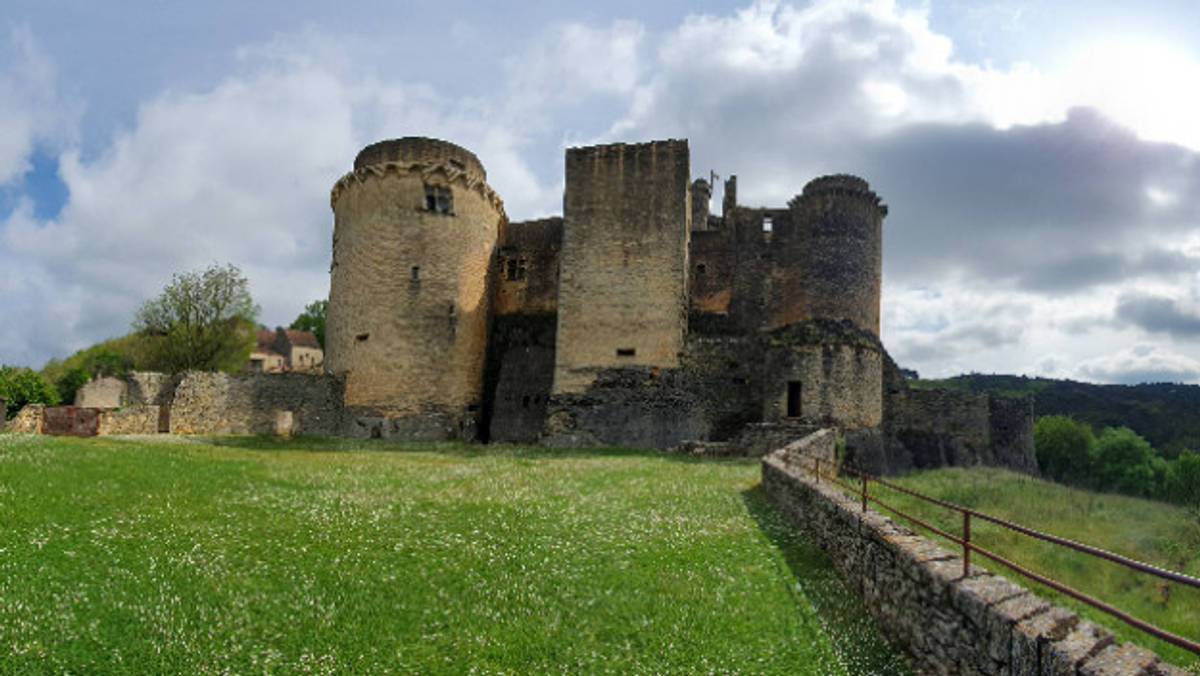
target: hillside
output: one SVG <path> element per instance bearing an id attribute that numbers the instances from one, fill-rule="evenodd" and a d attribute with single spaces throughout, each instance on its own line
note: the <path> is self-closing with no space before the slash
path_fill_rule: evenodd
<path id="1" fill-rule="evenodd" d="M 1200 575 L 1200 520 L 1183 509 L 1158 502 L 1071 488 L 994 468 L 948 468 L 908 475 L 897 482 L 934 497 L 1024 524 L 1035 529 L 1080 541 L 1192 576 Z M 1104 600 L 1133 615 L 1188 638 L 1200 637 L 1200 591 L 1169 583 L 1088 556 L 1036 541 L 976 520 L 971 533 L 976 543 L 1030 568 Z M 1200 670 L 1200 658 L 1146 635 L 1105 614 L 1020 578 L 1006 569 L 979 557 L 974 563 L 1007 576 L 1109 628 L 1121 638 L 1145 646 L 1174 663 Z M 926 519 L 954 534 L 961 531 L 961 518 L 947 510 L 880 487 L 883 498 L 898 509 Z"/>
<path id="2" fill-rule="evenodd" d="M 1096 428 L 1126 426 L 1144 437 L 1168 459 L 1174 458 L 1184 449 L 1200 449 L 1200 386 L 1164 383 L 1135 385 L 1101 385 L 1064 380 L 1005 375 L 968 374 L 945 379 L 908 381 L 910 386 L 924 389 L 943 388 L 1014 395 L 1030 394 L 1034 396 L 1036 415 L 1069 415 Z"/>

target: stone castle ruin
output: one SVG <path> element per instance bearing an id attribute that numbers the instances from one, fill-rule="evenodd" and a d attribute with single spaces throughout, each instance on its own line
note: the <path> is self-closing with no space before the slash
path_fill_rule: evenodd
<path id="1" fill-rule="evenodd" d="M 126 383 L 96 382 L 87 391 L 98 403 L 23 412 L 9 428 L 64 433 L 302 433 L 407 439 L 671 448 L 702 454 L 762 454 L 824 426 L 840 429 L 852 460 L 874 472 L 983 463 L 1034 471 L 1031 399 L 910 388 L 880 342 L 882 230 L 887 208 L 864 180 L 844 174 L 814 178 L 784 207 L 750 207 L 737 203 L 737 177 L 727 179 L 720 214 L 710 213 L 712 185 L 692 178 L 686 139 L 567 149 L 563 216 L 511 223 L 477 156 L 445 140 L 411 137 L 370 144 L 331 190 L 334 224 L 324 374 L 132 374 Z"/>
<path id="2" fill-rule="evenodd" d="M 981 462 L 1033 469 L 1031 403 L 982 395 L 911 390 L 879 341 L 883 223 L 888 209 L 864 180 L 847 174 L 816 178 L 782 208 L 749 207 L 737 203 L 737 177 L 726 180 L 721 213 L 710 213 L 711 184 L 692 178 L 686 139 L 567 149 L 563 216 L 511 223 L 477 156 L 447 141 L 410 137 L 368 145 L 331 192 L 335 219 L 326 354 L 328 372 L 344 379 L 344 426 L 348 434 L 430 440 L 453 438 L 526 444 L 765 449 L 822 425 L 842 428 L 860 462 L 879 470 Z"/>

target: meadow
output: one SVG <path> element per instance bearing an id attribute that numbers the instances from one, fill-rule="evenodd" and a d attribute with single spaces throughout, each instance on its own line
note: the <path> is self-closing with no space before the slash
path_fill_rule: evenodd
<path id="1" fill-rule="evenodd" d="M 1010 471 L 990 468 L 947 468 L 917 473 L 897 480 L 900 484 L 923 493 L 1042 531 L 1109 550 L 1147 563 L 1200 577 L 1200 514 L 1160 502 L 1071 488 Z M 1093 557 L 1029 538 L 976 519 L 972 526 L 972 541 L 1013 561 L 1109 603 L 1134 616 L 1195 641 L 1200 639 L 1200 590 L 1166 582 Z M 1008 577 L 1112 630 L 1122 639 L 1150 648 L 1167 660 L 1200 673 L 1200 657 L 1149 636 L 1108 615 L 1019 576 L 977 555 L 972 562 Z M 920 517 L 952 533 L 961 533 L 962 519 L 947 510 L 881 487 L 878 495 L 896 508 Z M 955 550 L 954 544 L 939 539 L 940 544 Z"/>
<path id="2" fill-rule="evenodd" d="M 765 501 L 755 461 L 702 462 L 650 453 L 608 450 L 561 452 L 511 447 L 413 446 L 341 440 L 189 439 L 72 439 L 0 435 L 0 652 L 0 673 L 270 672 L 275 673 L 662 673 L 727 672 L 839 674 L 907 673 L 903 660 L 883 641 L 859 602 L 842 585 L 823 554 L 800 540 Z"/>

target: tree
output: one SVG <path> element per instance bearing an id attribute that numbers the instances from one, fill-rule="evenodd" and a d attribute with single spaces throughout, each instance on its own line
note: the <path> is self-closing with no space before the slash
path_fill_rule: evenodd
<path id="1" fill-rule="evenodd" d="M 137 313 L 134 323 L 135 330 L 147 339 L 149 368 L 171 373 L 193 370 L 220 370 L 235 371 L 243 367 L 255 343 L 255 317 L 258 311 L 249 292 L 249 282 L 237 267 L 213 265 L 204 270 L 176 274 L 159 297 L 146 302 Z"/>
<path id="2" fill-rule="evenodd" d="M 323 350 L 325 346 L 325 329 L 328 306 L 328 300 L 318 300 L 306 305 L 304 310 L 288 328 L 295 330 L 310 331 L 315 335 L 320 346 Z"/>
<path id="3" fill-rule="evenodd" d="M 0 366 L 0 398 L 5 399 L 7 416 L 13 415 L 26 405 L 32 403 L 55 405 L 59 403 L 58 393 L 41 375 L 27 368 L 7 366 Z"/>
<path id="4" fill-rule="evenodd" d="M 1196 510 L 1200 510 L 1200 454 L 1190 451 L 1183 451 L 1178 458 L 1170 463 L 1167 478 L 1167 495 L 1171 501 Z"/>
<path id="5" fill-rule="evenodd" d="M 1097 474 L 1100 488 L 1131 495 L 1152 497 L 1156 494 L 1155 475 L 1153 460 L 1157 454 L 1147 441 L 1128 427 L 1105 428 L 1096 442 L 1096 452 Z"/>
<path id="6" fill-rule="evenodd" d="M 1095 438 L 1090 426 L 1066 416 L 1056 415 L 1039 418 L 1034 429 L 1035 450 L 1040 468 L 1045 475 L 1055 481 L 1080 485 L 1089 485 L 1093 475 L 1093 458 Z"/>

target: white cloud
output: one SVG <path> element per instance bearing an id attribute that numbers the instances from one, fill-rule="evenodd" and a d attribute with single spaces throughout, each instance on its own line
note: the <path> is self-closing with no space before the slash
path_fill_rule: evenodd
<path id="1" fill-rule="evenodd" d="M 1082 379 L 1109 383 L 1132 384 L 1147 382 L 1172 382 L 1195 383 L 1200 382 L 1200 360 L 1151 344 L 1140 344 L 1112 354 L 1087 360 L 1079 364 L 1077 372 Z"/>
<path id="2" fill-rule="evenodd" d="M 30 158 L 38 144 L 60 145 L 72 136 L 77 115 L 74 107 L 62 99 L 57 90 L 56 73 L 53 63 L 37 46 L 29 29 L 24 27 L 12 27 L 6 36 L 0 35 L 0 187 L 19 178 L 30 168 Z"/>

